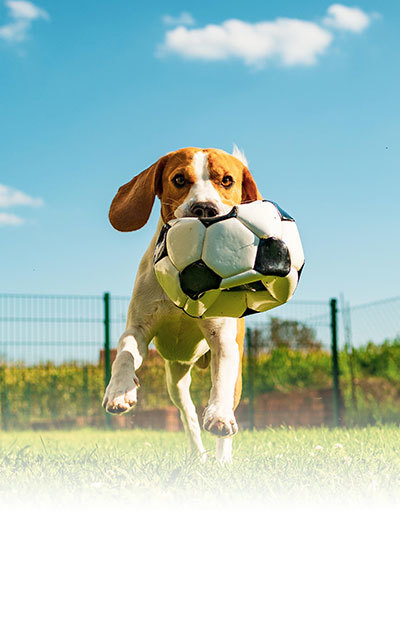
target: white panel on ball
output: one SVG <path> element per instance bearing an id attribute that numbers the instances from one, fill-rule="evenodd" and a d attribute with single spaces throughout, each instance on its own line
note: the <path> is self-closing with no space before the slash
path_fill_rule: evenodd
<path id="1" fill-rule="evenodd" d="M 242 316 L 246 309 L 246 294 L 242 291 L 222 291 L 215 303 L 210 306 L 203 316 L 205 318 L 222 316 L 229 317 L 238 317 Z"/>
<path id="2" fill-rule="evenodd" d="M 276 206 L 270 202 L 258 200 L 250 204 L 244 204 L 237 206 L 237 218 L 241 221 L 260 238 L 275 237 L 281 240 L 282 232 L 282 223 L 280 214 Z"/>
<path id="3" fill-rule="evenodd" d="M 296 269 L 292 267 L 289 273 L 286 277 L 276 277 L 272 282 L 267 285 L 268 290 L 279 303 L 284 303 L 288 301 L 291 297 L 295 291 L 298 283 L 298 274 Z"/>
<path id="4" fill-rule="evenodd" d="M 187 300 L 187 296 L 183 292 L 180 286 L 179 275 L 178 271 L 171 262 L 168 256 L 166 256 L 159 261 L 154 265 L 154 269 L 156 277 L 160 285 L 174 304 L 182 308 Z"/>
<path id="5" fill-rule="evenodd" d="M 235 218 L 231 218 L 211 225 L 207 228 L 204 243 L 202 258 L 205 263 L 221 277 L 228 277 L 250 269 L 254 264 L 257 251 L 258 239 L 255 235 Z"/>
<path id="6" fill-rule="evenodd" d="M 248 308 L 257 312 L 263 312 L 271 309 L 281 305 L 270 293 L 267 289 L 266 291 L 250 292 L 247 293 L 247 304 Z"/>
<path id="7" fill-rule="evenodd" d="M 221 289 L 229 288 L 254 282 L 260 280 L 260 273 L 254 270 L 248 270 L 248 271 L 240 273 L 231 277 L 223 278 L 220 284 Z"/>
<path id="8" fill-rule="evenodd" d="M 178 222 L 180 222 L 182 218 L 171 218 L 173 219 L 169 219 L 167 223 L 168 223 L 168 226 L 172 227 L 174 225 Z"/>
<path id="9" fill-rule="evenodd" d="M 214 303 L 221 293 L 221 290 L 211 290 L 202 294 L 198 300 L 195 300 L 188 298 L 185 304 L 184 309 L 186 313 L 193 317 L 202 317 L 206 310 Z"/>
<path id="10" fill-rule="evenodd" d="M 200 259 L 203 247 L 204 236 L 206 230 L 202 223 L 197 219 L 191 218 L 181 218 L 179 224 L 173 225 L 169 230 L 167 234 L 167 251 L 170 258 L 177 269 L 181 271 L 188 265 Z"/>
<path id="11" fill-rule="evenodd" d="M 303 266 L 304 262 L 304 254 L 297 226 L 294 221 L 282 221 L 282 239 L 286 244 L 289 250 L 290 255 L 291 259 L 291 264 L 298 270 Z"/>

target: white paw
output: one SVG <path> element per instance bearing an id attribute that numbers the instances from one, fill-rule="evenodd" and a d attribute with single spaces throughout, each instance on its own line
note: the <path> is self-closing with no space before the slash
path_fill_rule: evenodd
<path id="1" fill-rule="evenodd" d="M 113 414 L 122 414 L 132 409 L 137 404 L 137 389 L 139 386 L 139 382 L 135 374 L 132 378 L 122 377 L 112 377 L 109 384 L 106 389 L 102 404 L 106 411 Z"/>
<path id="2" fill-rule="evenodd" d="M 203 429 L 219 437 L 227 437 L 235 435 L 238 431 L 238 426 L 235 418 L 233 412 L 227 413 L 220 409 L 212 407 L 208 407 L 205 412 L 203 419 Z"/>

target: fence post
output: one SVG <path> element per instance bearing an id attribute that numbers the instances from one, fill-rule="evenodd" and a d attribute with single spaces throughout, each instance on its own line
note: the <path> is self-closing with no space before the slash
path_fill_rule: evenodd
<path id="1" fill-rule="evenodd" d="M 89 415 L 89 407 L 91 403 L 90 391 L 89 384 L 89 365 L 83 365 L 82 370 L 82 403 L 81 408 L 82 414 Z"/>
<path id="2" fill-rule="evenodd" d="M 104 366 L 105 384 L 106 388 L 111 378 L 111 368 L 110 345 L 110 293 L 106 292 L 103 297 L 104 301 Z M 108 413 L 106 413 L 106 422 L 109 427 L 111 424 L 111 415 Z"/>
<path id="3" fill-rule="evenodd" d="M 351 310 L 350 305 L 345 303 L 344 296 L 341 294 L 341 308 L 345 340 L 345 351 L 347 356 L 347 360 L 349 368 L 351 385 L 351 397 L 352 411 L 351 415 L 353 426 L 358 420 L 358 405 L 356 387 L 355 364 L 355 358 L 352 340 L 351 317 Z"/>
<path id="4" fill-rule="evenodd" d="M 247 385 L 248 395 L 249 417 L 249 429 L 254 431 L 255 419 L 254 392 L 255 380 L 254 353 L 252 334 L 251 328 L 250 330 L 249 326 L 246 330 L 247 360 Z"/>
<path id="5" fill-rule="evenodd" d="M 28 380 L 26 387 L 27 408 L 27 412 L 26 419 L 28 426 L 29 427 L 31 423 L 31 401 L 32 397 L 31 386 L 31 382 Z"/>
<path id="6" fill-rule="evenodd" d="M 333 397 L 333 426 L 339 426 L 341 421 L 341 402 L 339 378 L 340 372 L 339 367 L 337 333 L 337 299 L 333 297 L 330 301 L 331 329 L 331 340 L 332 362 Z"/>
<path id="7" fill-rule="evenodd" d="M 8 401 L 6 379 L 6 369 L 5 365 L 0 365 L 0 399 L 1 421 L 1 428 L 6 431 L 8 428 L 9 415 L 8 410 Z"/>
<path id="8" fill-rule="evenodd" d="M 57 394 L 58 390 L 58 382 L 57 375 L 54 371 L 50 378 L 51 382 L 50 387 L 50 398 L 49 403 L 50 415 L 52 419 L 56 419 L 58 415 L 58 398 Z"/>

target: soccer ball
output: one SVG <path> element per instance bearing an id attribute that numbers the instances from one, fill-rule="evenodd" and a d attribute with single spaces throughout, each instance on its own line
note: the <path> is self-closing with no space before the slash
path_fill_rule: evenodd
<path id="1" fill-rule="evenodd" d="M 273 202 L 262 200 L 236 206 L 227 215 L 212 217 L 188 217 L 171 220 L 163 226 L 157 241 L 154 254 L 154 269 L 157 280 L 173 303 L 190 316 L 197 318 L 222 317 L 240 317 L 268 310 L 287 302 L 295 291 L 304 263 L 304 255 L 295 220 Z"/>

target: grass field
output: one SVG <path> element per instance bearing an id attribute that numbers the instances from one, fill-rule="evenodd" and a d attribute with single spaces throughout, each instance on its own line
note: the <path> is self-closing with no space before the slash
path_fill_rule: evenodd
<path id="1" fill-rule="evenodd" d="M 279 428 L 256 432 L 240 432 L 234 440 L 234 463 L 223 467 L 214 460 L 215 439 L 210 436 L 203 437 L 210 456 L 204 466 L 186 452 L 185 434 L 138 430 L 111 432 L 89 429 L 64 432 L 0 432 L 0 500 L 76 500 L 81 501 L 103 499 L 124 502 L 160 500 L 167 502 L 181 499 L 214 501 L 218 500 L 279 502 L 286 500 L 306 501 L 323 500 L 343 501 L 348 499 L 398 502 L 400 498 L 400 428 L 392 426 L 344 430 Z"/>

